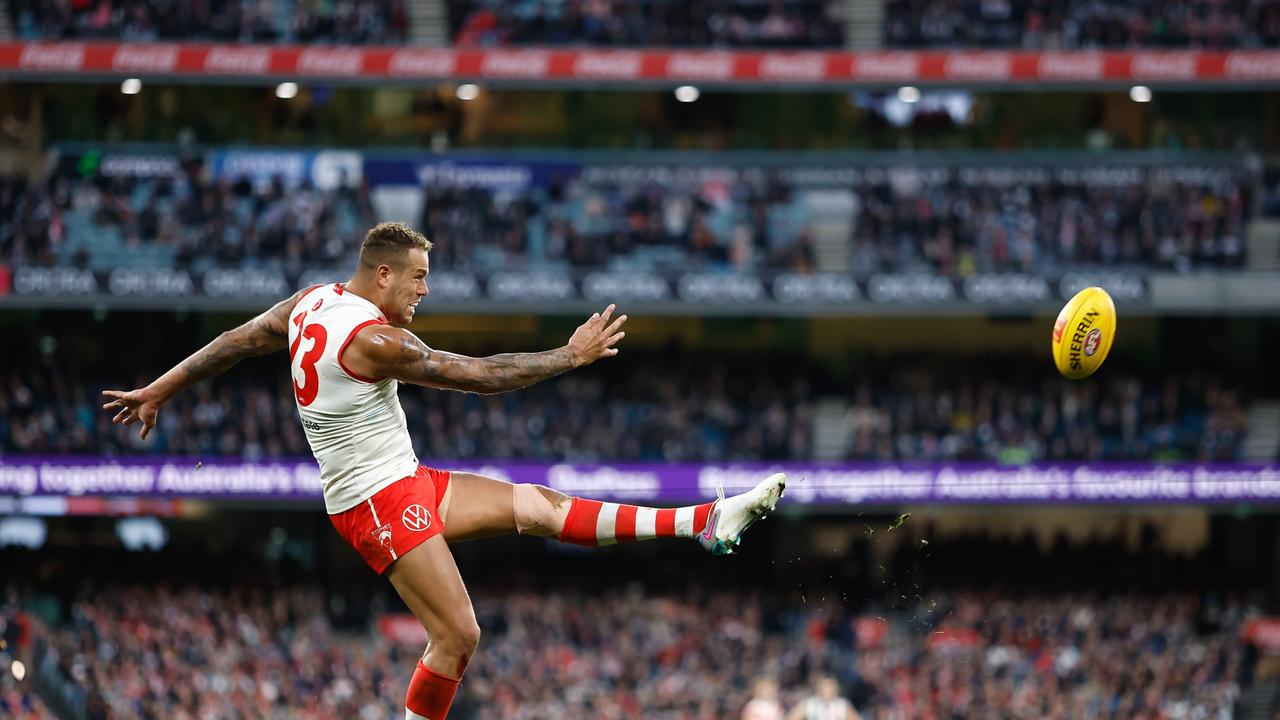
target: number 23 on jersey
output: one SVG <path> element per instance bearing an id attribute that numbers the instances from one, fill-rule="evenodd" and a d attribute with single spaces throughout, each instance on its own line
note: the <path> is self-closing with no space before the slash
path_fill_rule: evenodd
<path id="1" fill-rule="evenodd" d="M 293 386 L 299 405 L 307 406 L 314 402 L 318 393 L 318 374 L 315 366 L 324 351 L 327 340 L 327 332 L 323 325 L 315 323 L 306 326 L 307 311 L 304 311 L 293 318 L 292 322 L 299 327 L 298 333 L 289 349 L 291 362 L 301 371 L 302 383 L 298 382 L 298 372 L 293 373 Z M 304 338 L 312 341 L 311 347 L 299 356 L 297 352 Z"/>

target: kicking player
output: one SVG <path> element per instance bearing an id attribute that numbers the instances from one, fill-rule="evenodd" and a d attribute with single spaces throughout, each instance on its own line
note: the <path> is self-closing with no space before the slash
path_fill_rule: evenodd
<path id="1" fill-rule="evenodd" d="M 480 475 L 422 467 L 413 451 L 397 393 L 399 382 L 463 392 L 496 393 L 516 390 L 616 354 L 626 316 L 613 317 L 613 304 L 581 324 L 564 346 L 543 352 L 502 354 L 478 359 L 432 349 L 406 329 L 427 291 L 429 240 L 401 223 L 382 223 L 369 230 L 361 247 L 357 270 L 348 282 L 305 288 L 244 325 L 226 332 L 145 387 L 130 391 L 106 390 L 104 409 L 117 411 L 112 422 L 127 425 L 140 421 L 144 440 L 155 424 L 160 406 L 181 390 L 225 371 L 244 358 L 288 349 L 296 401 L 310 447 L 319 465 L 326 509 L 335 528 L 375 572 L 386 576 L 428 633 L 429 643 L 411 678 L 405 704 L 407 720 L 445 720 L 465 669 L 478 644 L 480 631 L 468 596 L 448 546 L 448 542 L 519 533 L 592 547 L 664 537 L 694 538 L 715 555 L 731 553 L 745 529 L 774 509 L 785 488 L 785 475 L 775 474 L 744 494 L 694 506 L 659 509 L 570 497 L 544 486 L 508 483 Z"/>

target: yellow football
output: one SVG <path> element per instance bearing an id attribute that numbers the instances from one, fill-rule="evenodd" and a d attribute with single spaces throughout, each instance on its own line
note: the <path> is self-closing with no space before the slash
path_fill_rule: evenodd
<path id="1" fill-rule="evenodd" d="M 1052 351 L 1055 364 L 1059 372 L 1070 379 L 1082 379 L 1094 373 L 1107 357 L 1113 343 L 1117 318 L 1113 300 L 1105 290 L 1099 287 L 1089 287 L 1082 290 L 1069 300 L 1058 315 L 1052 334 Z"/>

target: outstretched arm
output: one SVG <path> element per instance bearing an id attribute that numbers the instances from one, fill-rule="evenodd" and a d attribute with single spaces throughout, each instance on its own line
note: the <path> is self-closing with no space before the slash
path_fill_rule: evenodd
<path id="1" fill-rule="evenodd" d="M 405 382 L 429 387 L 487 394 L 499 393 L 523 388 L 602 358 L 617 355 L 618 349 L 612 347 L 626 335 L 620 329 L 627 318 L 623 315 L 610 322 L 615 307 L 611 305 L 602 313 L 596 313 L 576 330 L 566 345 L 552 350 L 532 353 L 509 353 L 477 358 L 431 349 L 410 331 L 384 326 L 371 326 L 360 333 L 345 352 L 344 361 L 357 373 L 370 377 L 389 377 Z"/>
<path id="2" fill-rule="evenodd" d="M 125 425 L 141 420 L 140 437 L 145 439 L 155 424 L 159 409 L 169 398 L 188 387 L 226 371 L 245 358 L 262 355 L 285 349 L 288 342 L 288 315 L 307 289 L 299 291 L 243 325 L 223 333 L 144 388 L 129 391 L 104 390 L 103 395 L 113 399 L 103 405 L 104 410 L 118 410 L 112 422 Z"/>

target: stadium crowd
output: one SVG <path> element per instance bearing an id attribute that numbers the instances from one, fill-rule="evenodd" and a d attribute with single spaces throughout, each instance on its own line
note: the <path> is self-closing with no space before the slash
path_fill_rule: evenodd
<path id="1" fill-rule="evenodd" d="M 454 42 L 459 46 L 550 45 L 676 46 L 709 47 L 840 47 L 843 43 L 843 22 L 832 13 L 837 4 L 826 0 L 773 0 L 769 3 L 746 0 L 672 2 L 668 0 L 645 0 L 624 2 L 620 0 L 520 0 L 511 3 L 498 0 L 448 0 L 449 16 Z"/>
<path id="2" fill-rule="evenodd" d="M 802 703 L 815 676 L 833 677 L 864 717 L 885 720 L 912 718 L 1229 718 L 1251 670 L 1238 636 L 1240 624 L 1255 608 L 1251 600 L 1143 583 L 1154 568 L 1186 568 L 1186 560 L 1155 547 L 1133 552 L 1119 539 L 1045 552 L 990 539 L 935 540 L 936 552 L 967 555 L 970 563 L 944 563 L 919 574 L 919 539 L 904 537 L 880 581 L 850 571 L 814 585 L 814 567 L 783 571 L 772 585 L 749 573 L 727 584 L 693 580 L 688 568 L 660 589 L 636 582 L 631 568 L 602 565 L 609 549 L 579 561 L 561 557 L 555 585 L 525 586 L 538 573 L 495 568 L 471 588 L 483 637 L 451 716 L 457 720 L 535 720 L 551 717 L 586 717 L 616 720 L 722 720 L 741 717 L 757 677 L 777 684 L 781 709 Z M 55 683 L 72 688 L 71 699 L 88 720 L 147 718 L 276 717 L 381 719 L 401 716 L 406 677 L 422 647 L 378 632 L 374 621 L 390 608 L 377 596 L 348 602 L 341 587 L 325 591 L 315 584 L 199 586 L 188 581 L 117 582 L 81 589 L 49 631 L 41 668 Z M 1139 569 L 1113 588 L 1098 580 L 1123 576 L 1104 572 L 1090 581 L 1091 591 L 1031 588 L 1010 574 L 1009 584 L 978 585 L 968 571 L 974 556 L 999 569 L 1009 551 L 1012 569 L 1033 555 L 1038 567 L 1057 559 L 1054 583 L 1082 582 L 1099 564 Z M 335 607 L 358 618 L 353 626 L 335 616 Z M 933 587 L 911 585 L 925 576 Z"/>
<path id="3" fill-rule="evenodd" d="M 34 691 L 28 677 L 26 665 L 23 661 L 30 634 L 24 614 L 19 613 L 15 605 L 16 596 L 0 593 L 0 716 L 10 720 L 48 720 L 53 717 L 45 704 Z"/>
<path id="4" fill-rule="evenodd" d="M 186 162 L 174 174 L 157 178 L 109 178 L 99 174 L 87 180 L 74 174 L 54 174 L 38 184 L 16 175 L 0 176 L 0 256 L 15 266 L 59 264 L 99 268 L 128 267 L 178 267 L 189 269 L 243 265 L 277 267 L 298 272 L 306 268 L 329 267 L 352 256 L 365 232 L 375 221 L 367 187 L 343 187 L 325 192 L 307 183 L 288 189 L 280 179 L 259 187 L 242 177 L 233 181 L 210 179 L 200 162 Z"/>
<path id="5" fill-rule="evenodd" d="M 36 693 L 28 686 L 24 686 L 15 679 L 9 673 L 0 674 L 0 714 L 11 720 L 53 720 L 55 717 Z"/>
<path id="6" fill-rule="evenodd" d="M 1269 0 L 1119 0 L 1104 3 L 1093 0 L 1041 0 L 1026 3 L 997 0 L 887 0 L 884 42 L 889 47 L 971 47 L 1044 49 L 1122 49 L 1139 47 L 1208 49 L 1274 47 L 1280 44 L 1280 2 Z"/>
<path id="7" fill-rule="evenodd" d="M 1198 638 L 1192 626 L 1193 602 L 1179 598 L 1144 599 L 1121 597 L 1100 601 L 1069 597 L 1016 600 L 987 597 L 924 597 L 881 620 L 888 626 L 876 641 L 858 637 L 880 633 L 877 620 L 843 613 L 837 608 L 769 607 L 776 598 L 713 594 L 694 600 L 671 596 L 655 598 L 636 591 L 597 598 L 518 596 L 480 603 L 486 621 L 503 627 L 477 656 L 468 687 L 490 710 L 478 717 L 525 719 L 572 716 L 575 708 L 587 707 L 594 718 L 736 718 L 750 697 L 743 692 L 755 674 L 766 673 L 780 681 L 783 707 L 793 707 L 804 698 L 808 676 L 820 673 L 842 679 L 866 718 L 1132 717 L 1150 713 L 1189 717 L 1194 710 L 1225 718 L 1236 699 L 1241 650 L 1229 634 Z M 1110 621 L 1090 628 L 1093 619 L 1103 617 Z"/>
<path id="8" fill-rule="evenodd" d="M 99 40 L 110 39 L 131 42 L 164 41 L 208 41 L 250 43 L 400 44 L 406 40 L 408 20 L 403 0 L 341 0 L 334 2 L 287 0 L 176 2 L 172 0 L 6 0 L 11 24 L 17 36 L 24 40 L 57 39 Z"/>
<path id="9" fill-rule="evenodd" d="M 1280 217 L 1280 165 L 1266 165 L 1263 178 L 1263 187 L 1261 213 L 1265 216 L 1273 218 Z"/>
<path id="10" fill-rule="evenodd" d="M 1194 267 L 1241 267 L 1244 254 L 1243 235 L 1248 206 L 1244 189 L 1235 183 L 1193 184 L 1069 185 L 1047 179 L 1032 183 L 1014 184 L 951 181 L 934 185 L 866 181 L 847 187 L 853 272 L 914 271 L 966 276 L 978 272 L 1055 270 L 1083 266 L 1141 266 L 1188 270 Z M 442 245 L 437 255 L 446 266 L 501 265 L 539 257 L 576 266 L 600 266 L 632 260 L 666 268 L 717 267 L 746 271 L 776 268 L 810 271 L 815 268 L 815 236 L 818 212 L 804 190 L 775 179 L 743 178 L 725 182 L 589 182 L 582 177 L 518 198 L 479 189 L 428 188 L 421 228 Z M 450 243 L 455 237 L 492 237 L 492 245 Z"/>
<path id="11" fill-rule="evenodd" d="M 581 462 L 774 460 L 814 458 L 815 402 L 832 398 L 846 402 L 846 460 L 991 461 L 1018 465 L 1039 460 L 1239 460 L 1246 430 L 1246 407 L 1240 389 L 1215 376 L 1181 373 L 1153 379 L 1116 371 L 1087 384 L 1027 374 L 1025 360 L 989 358 L 981 365 L 923 363 L 899 356 L 859 364 L 851 384 L 826 378 L 823 370 L 798 359 L 720 356 L 680 358 L 634 354 L 604 367 L 596 366 L 513 394 L 481 396 L 404 387 L 400 394 L 418 455 L 440 461 L 474 459 L 568 460 Z M 93 383 L 64 365 L 34 363 L 0 378 L 0 452 L 140 454 L 258 458 L 308 456 L 284 362 L 273 368 L 221 378 L 176 397 L 160 416 L 159 426 L 147 441 L 138 440 L 136 430 L 112 425 L 97 404 L 100 389 L 130 384 L 119 378 Z M 151 379 L 137 374 L 130 379 L 143 384 Z"/>
<path id="12" fill-rule="evenodd" d="M 848 245 L 849 267 L 821 267 L 863 275 L 878 272 L 932 272 L 964 277 L 977 272 L 1058 272 L 1081 267 L 1190 269 L 1243 266 L 1244 230 L 1252 204 L 1245 184 L 1216 176 L 1214 180 L 1132 179 L 1126 183 L 1064 182 L 1041 172 L 1026 183 L 962 178 L 936 182 L 894 176 L 842 186 L 800 187 L 770 173 L 734 173 L 715 179 L 610 178 L 607 174 L 577 174 L 516 190 L 434 184 L 423 189 L 419 227 L 435 242 L 435 268 L 490 271 L 533 267 L 551 271 L 596 267 L 630 270 L 814 271 L 820 232 L 826 245 Z M 271 267 L 292 270 L 351 267 L 363 231 L 378 219 L 369 185 L 322 190 L 306 182 L 292 188 L 280 180 L 255 184 L 244 178 L 213 178 L 201 162 L 192 160 L 162 178 L 104 177 L 61 172 L 35 183 L 16 176 L 0 176 L 0 256 L 13 264 L 65 264 L 95 267 Z"/>
<path id="13" fill-rule="evenodd" d="M 901 189 L 889 184 L 859 188 L 862 209 L 855 237 L 854 271 L 866 272 L 875 269 L 921 269 L 921 264 L 937 272 L 966 276 L 976 271 L 1020 271 L 1088 265 L 1157 267 L 1185 271 L 1195 267 L 1241 267 L 1244 257 L 1244 228 L 1248 210 L 1245 190 L 1239 185 L 1160 183 L 1104 186 L 1068 185 L 1054 181 L 996 186 L 956 181 L 922 188 Z"/>

